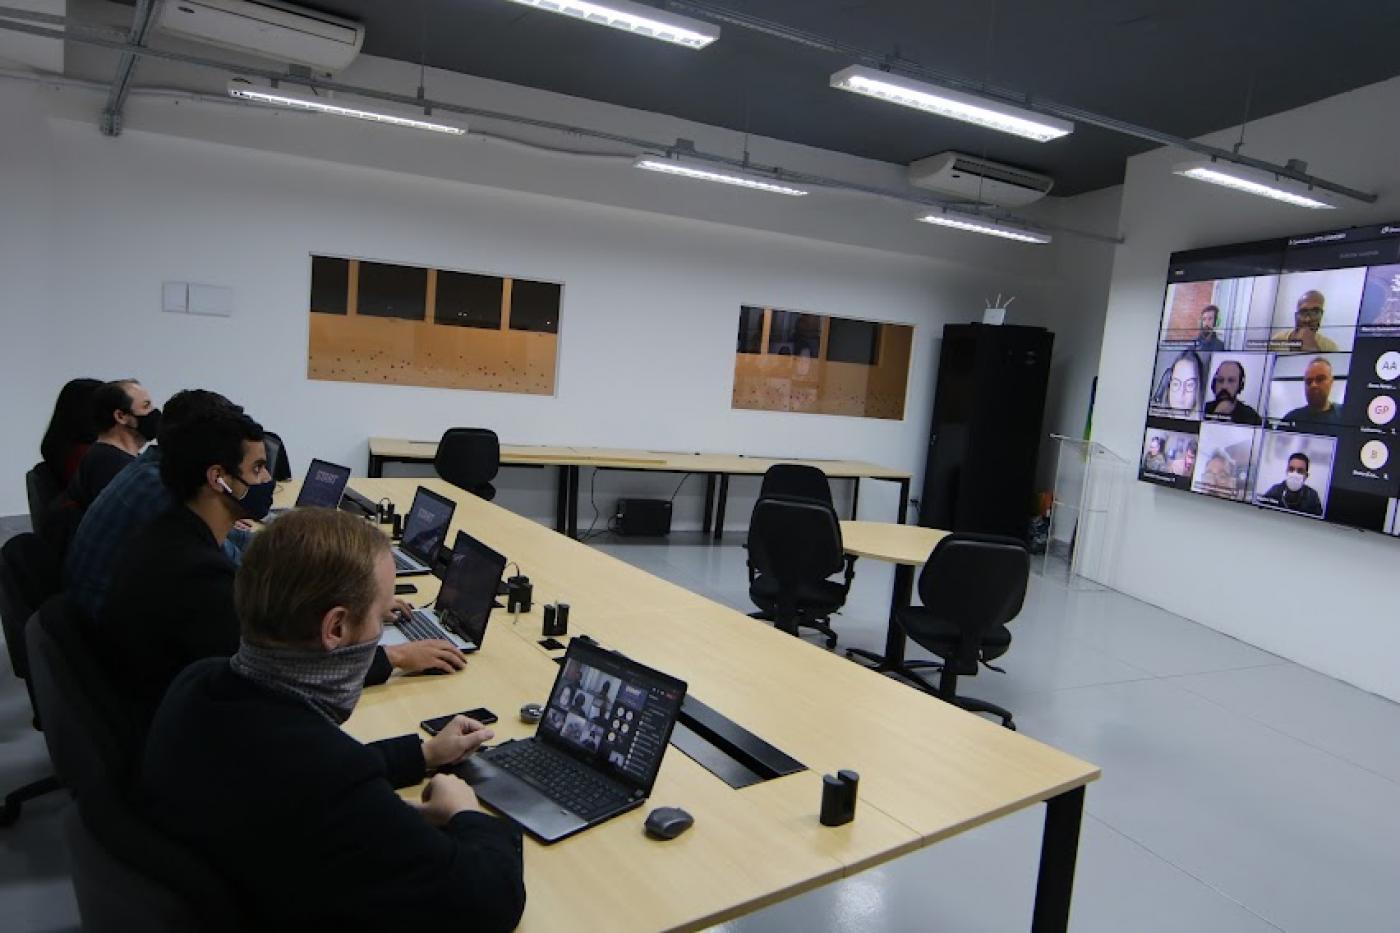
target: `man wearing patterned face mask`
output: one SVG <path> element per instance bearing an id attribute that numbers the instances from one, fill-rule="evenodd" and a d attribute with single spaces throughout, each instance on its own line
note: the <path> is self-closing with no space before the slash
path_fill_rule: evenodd
<path id="1" fill-rule="evenodd" d="M 394 567 L 385 536 L 362 520 L 328 509 L 304 509 L 289 512 L 255 538 L 239 571 L 235 590 L 242 640 L 232 659 L 209 659 L 190 666 L 170 687 L 153 721 L 141 771 L 140 794 L 154 823 L 201 855 L 239 892 L 253 928 L 275 930 L 407 930 L 467 927 L 485 933 L 511 930 L 518 923 L 525 904 L 521 834 L 512 824 L 481 812 L 471 787 L 451 773 L 433 775 L 419 804 L 406 802 L 394 792 L 462 760 L 495 735 L 480 723 L 459 715 L 431 740 L 408 735 L 364 745 L 339 728 L 355 708 L 385 617 L 393 607 Z"/>
<path id="2" fill-rule="evenodd" d="M 1310 470 L 1310 459 L 1303 452 L 1295 452 L 1288 459 L 1284 481 L 1273 485 L 1261 498 L 1264 503 L 1304 514 L 1322 517 L 1323 511 L 1320 495 L 1306 483 Z"/>

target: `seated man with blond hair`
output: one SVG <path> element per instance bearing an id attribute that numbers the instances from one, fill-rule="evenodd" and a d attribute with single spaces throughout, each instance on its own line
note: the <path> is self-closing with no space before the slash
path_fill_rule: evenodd
<path id="1" fill-rule="evenodd" d="M 328 509 L 291 511 L 256 537 L 246 554 L 234 587 L 242 638 L 236 655 L 193 663 L 170 686 L 150 728 L 139 785 L 142 802 L 155 825 L 203 856 L 229 883 L 259 930 L 511 930 L 519 921 L 525 902 L 521 834 L 511 824 L 480 812 L 473 790 L 456 775 L 436 774 L 418 804 L 407 803 L 394 792 L 443 767 L 456 764 L 494 736 L 484 725 L 460 716 L 427 742 L 411 734 L 364 745 L 339 728 L 354 710 L 394 596 L 394 567 L 385 535 L 359 519 Z"/>

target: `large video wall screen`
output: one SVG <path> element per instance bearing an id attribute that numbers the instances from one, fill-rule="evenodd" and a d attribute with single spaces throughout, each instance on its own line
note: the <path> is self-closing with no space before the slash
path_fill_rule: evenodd
<path id="1" fill-rule="evenodd" d="M 1400 535 L 1400 226 L 1389 224 L 1173 254 L 1170 261 L 1138 476 L 1143 481 L 1328 522 Z"/>

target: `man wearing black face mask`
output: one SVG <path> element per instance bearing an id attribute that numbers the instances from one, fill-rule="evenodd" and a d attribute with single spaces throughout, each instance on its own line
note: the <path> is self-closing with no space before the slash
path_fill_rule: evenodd
<path id="1" fill-rule="evenodd" d="M 160 475 L 177 504 L 131 536 L 115 565 L 112 584 L 99 619 L 98 631 L 115 685 L 149 714 L 174 676 L 193 660 L 232 652 L 237 646 L 237 621 L 233 611 L 232 592 L 235 566 L 221 548 L 237 521 L 265 515 L 275 485 L 267 471 L 262 427 L 231 403 L 204 412 L 165 432 L 161 442 Z M 152 592 L 152 574 L 159 574 L 160 591 Z"/>
<path id="2" fill-rule="evenodd" d="M 234 654 L 238 647 L 239 630 L 233 596 L 236 567 L 221 548 L 238 521 L 264 519 L 270 510 L 276 485 L 268 469 L 263 429 L 237 406 L 229 402 L 169 428 L 161 437 L 160 478 L 178 503 L 131 537 L 115 566 L 111 587 L 98 620 L 97 632 L 115 685 L 136 703 L 140 713 L 148 717 L 177 673 L 197 659 Z M 396 666 L 417 671 L 429 667 L 457 668 L 465 663 L 449 643 L 417 642 L 374 652 L 366 682 L 382 683 Z M 151 574 L 159 574 L 160 591 L 152 593 Z M 445 648 L 453 658 L 440 658 Z"/>
<path id="3" fill-rule="evenodd" d="M 146 444 L 156 439 L 161 413 L 153 404 L 150 394 L 137 380 L 129 379 L 105 383 L 94 390 L 92 405 L 96 438 L 85 454 L 66 492 L 66 499 L 81 510 L 85 510 L 125 466 L 133 461 Z"/>

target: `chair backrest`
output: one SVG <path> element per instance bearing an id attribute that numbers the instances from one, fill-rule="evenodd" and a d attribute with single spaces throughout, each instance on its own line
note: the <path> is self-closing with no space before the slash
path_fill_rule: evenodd
<path id="1" fill-rule="evenodd" d="M 45 462 L 41 461 L 25 474 L 31 529 L 47 540 L 47 528 L 49 508 L 61 491 L 58 478 Z"/>
<path id="2" fill-rule="evenodd" d="M 274 480 L 281 483 L 292 478 L 292 473 L 289 456 L 281 436 L 271 431 L 264 431 L 264 439 L 269 470 Z"/>
<path id="3" fill-rule="evenodd" d="M 798 585 L 821 581 L 844 568 L 844 554 L 839 522 L 832 506 L 811 500 L 771 497 L 758 499 L 751 518 L 747 543 L 750 563 L 760 575 L 771 576 L 779 586 L 780 600 L 789 596 Z"/>
<path id="4" fill-rule="evenodd" d="M 825 473 L 816 467 L 804 464 L 779 463 L 772 466 L 764 473 L 759 498 L 779 496 L 800 499 L 808 499 L 832 505 L 833 499 L 828 478 Z"/>
<path id="5" fill-rule="evenodd" d="M 99 933 L 135 930 L 174 933 L 178 931 L 230 931 L 253 928 L 245 921 L 231 888 L 202 857 L 157 829 L 127 795 L 105 784 L 86 790 L 66 817 L 65 826 L 74 886 L 84 930 Z"/>
<path id="6" fill-rule="evenodd" d="M 500 461 L 500 449 L 498 437 L 493 430 L 477 428 L 452 428 L 445 432 L 439 443 L 434 465 L 437 473 L 443 479 L 469 492 L 475 493 L 488 487 L 499 471 Z"/>
<path id="7" fill-rule="evenodd" d="M 131 778 L 140 741 L 140 729 L 130 704 L 113 688 L 87 638 L 87 628 L 80 614 L 61 594 L 48 599 L 26 627 L 26 642 L 31 678 L 48 749 L 57 777 L 79 797 L 96 786 L 125 787 Z"/>
<path id="8" fill-rule="evenodd" d="M 11 663 L 16 675 L 27 680 L 29 668 L 25 643 L 25 625 L 43 603 L 60 589 L 58 571 L 45 544 L 34 533 L 23 533 L 8 540 L 0 549 L 0 619 Z"/>
<path id="9" fill-rule="evenodd" d="M 930 615 L 954 624 L 963 634 L 959 659 L 970 658 L 975 662 L 983 635 L 1009 622 L 1018 615 L 1023 605 L 1029 574 L 1029 554 L 1023 541 L 1008 537 L 971 533 L 953 533 L 942 539 L 934 548 L 920 575 L 918 586 L 920 598 Z"/>

